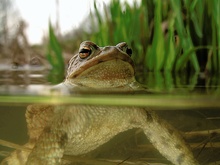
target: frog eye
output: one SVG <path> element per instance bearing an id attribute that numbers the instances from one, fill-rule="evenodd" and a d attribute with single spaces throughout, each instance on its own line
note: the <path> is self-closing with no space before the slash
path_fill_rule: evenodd
<path id="1" fill-rule="evenodd" d="M 91 53 L 92 52 L 90 48 L 86 47 L 85 47 L 79 50 L 79 57 L 82 59 L 87 58 Z"/>
<path id="2" fill-rule="evenodd" d="M 130 56 L 132 55 L 132 49 L 131 49 L 126 46 L 127 47 L 120 48 L 122 51 L 126 53 Z"/>
<path id="3" fill-rule="evenodd" d="M 128 46 L 126 42 L 122 42 L 116 45 L 116 47 L 117 47 L 121 50 L 126 53 L 130 56 L 132 55 L 132 49 L 128 47 Z"/>
<path id="4" fill-rule="evenodd" d="M 127 47 L 126 52 L 130 57 L 132 54 L 132 49 L 128 48 Z"/>

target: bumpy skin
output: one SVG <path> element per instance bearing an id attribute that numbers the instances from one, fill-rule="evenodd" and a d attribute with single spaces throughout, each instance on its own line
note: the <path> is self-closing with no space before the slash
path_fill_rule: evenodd
<path id="1" fill-rule="evenodd" d="M 33 150 L 29 156 L 27 164 L 59 164 L 64 153 L 69 155 L 81 155 L 90 151 L 96 148 L 111 139 L 112 137 L 121 132 L 133 128 L 141 128 L 152 143 L 164 156 L 174 164 L 179 165 L 192 165 L 197 164 L 192 155 L 192 154 L 178 133 L 168 124 L 164 121 L 158 118 L 156 114 L 149 110 L 143 108 L 131 107 L 116 107 L 94 106 L 60 106 L 54 110 L 54 117 L 50 126 L 45 128 L 38 140 Z"/>
<path id="2" fill-rule="evenodd" d="M 134 128 L 141 128 L 146 136 L 162 155 L 175 165 L 198 165 L 198 162 L 194 158 L 192 153 L 178 132 L 170 125 L 161 119 L 152 111 L 145 108 L 135 107 L 117 107 L 101 106 L 79 105 L 62 105 L 58 106 L 46 105 L 29 105 L 26 112 L 26 117 L 30 140 L 31 141 L 25 145 L 33 149 L 29 152 L 21 151 L 23 152 L 16 151 L 9 157 L 4 160 L 3 164 L 9 164 L 18 165 L 22 164 L 33 165 L 39 164 L 46 165 L 58 165 L 64 163 L 63 156 L 64 154 L 71 155 L 81 155 L 93 150 L 110 140 L 113 137 L 119 133 Z M 92 42 L 86 42 L 81 45 L 87 49 L 93 48 L 96 52 L 95 57 L 99 62 L 93 59 L 94 69 L 91 63 L 82 65 L 84 68 L 80 70 L 79 61 L 77 62 L 78 56 L 73 56 L 74 60 L 70 61 L 71 66 L 78 66 L 75 68 L 69 68 L 66 83 L 71 84 L 76 84 L 82 86 L 88 86 L 92 88 L 97 86 L 93 84 L 88 84 L 87 80 L 92 83 L 93 78 L 97 80 L 97 72 L 92 77 L 93 71 L 100 69 L 109 71 L 114 68 L 114 74 L 109 74 L 112 79 L 101 77 L 100 81 L 104 79 L 106 84 L 102 86 L 106 88 L 109 87 L 117 89 L 119 83 L 121 88 L 128 89 L 136 89 L 132 85 L 134 80 L 132 67 L 132 63 L 129 58 L 126 44 L 122 43 L 115 47 L 108 47 L 107 50 L 114 54 L 120 54 L 120 59 L 110 59 L 111 63 L 115 63 L 112 65 L 107 67 L 107 69 L 103 67 L 104 62 L 99 65 L 100 61 L 99 55 L 103 53 L 104 48 L 100 48 Z M 123 68 L 116 68 L 115 62 L 120 60 L 119 64 L 123 64 Z M 124 74 L 125 65 L 126 60 L 128 64 L 126 74 Z M 120 79 L 127 79 L 122 81 L 115 83 L 114 82 Z M 90 54 L 81 54 L 84 57 Z M 106 72 L 98 72 L 101 74 L 106 74 Z M 113 81 L 115 73 L 117 78 Z M 121 69 L 123 70 L 123 73 L 119 73 Z M 124 57 L 122 52 L 126 52 Z M 102 60 L 106 60 L 106 58 L 101 58 Z M 106 55 L 106 51 L 104 51 L 104 55 Z M 97 84 L 101 84 L 101 82 L 97 82 Z M 110 62 L 108 58 L 107 63 Z M 85 49 L 83 52 L 87 52 Z"/>

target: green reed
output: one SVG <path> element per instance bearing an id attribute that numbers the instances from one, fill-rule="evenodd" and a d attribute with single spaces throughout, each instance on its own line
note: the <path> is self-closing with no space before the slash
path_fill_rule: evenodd
<path id="1" fill-rule="evenodd" d="M 132 5 L 125 2 L 122 3 L 117 0 L 112 0 L 110 4 L 104 7 L 104 12 L 103 14 L 94 1 L 95 12 L 91 14 L 94 28 L 93 33 L 90 39 L 92 40 L 101 46 L 113 44 L 117 44 L 118 42 L 125 41 L 133 48 L 134 54 L 133 58 L 136 64 L 143 66 L 151 71 L 175 71 L 177 72 L 187 70 L 198 72 L 201 71 L 220 72 L 220 20 L 220 0 L 215 0 L 211 1 L 207 0 L 157 0 L 159 1 L 148 0 L 150 1 L 142 0 L 139 5 L 135 0 Z"/>
<path id="2" fill-rule="evenodd" d="M 62 50 L 57 38 L 54 32 L 54 30 L 50 22 L 49 24 L 49 41 L 48 43 L 46 56 L 49 63 L 51 64 L 52 68 L 52 69 L 49 75 L 50 82 L 55 83 L 55 84 L 61 82 L 63 80 L 64 76 L 65 67 L 64 60 L 62 54 Z"/>

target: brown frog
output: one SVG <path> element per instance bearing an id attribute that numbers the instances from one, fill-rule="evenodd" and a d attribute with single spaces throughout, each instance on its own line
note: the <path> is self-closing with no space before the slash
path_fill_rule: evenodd
<path id="1" fill-rule="evenodd" d="M 69 93 L 71 91 L 75 92 L 78 91 L 82 92 L 83 90 L 90 91 L 105 91 L 103 92 L 111 91 L 123 92 L 122 91 L 128 92 L 146 90 L 146 89 L 135 80 L 134 73 L 134 64 L 132 58 L 131 60 L 132 51 L 125 42 L 120 43 L 115 46 L 111 46 L 101 47 L 92 42 L 86 41 L 80 44 L 79 53 L 72 57 L 69 63 L 69 66 L 67 72 L 66 80 L 61 84 L 53 88 L 65 93 Z"/>
<path id="2" fill-rule="evenodd" d="M 173 127 L 163 120 L 158 117 L 155 113 L 147 108 L 135 107 L 120 107 L 106 106 L 84 105 L 61 105 L 57 106 L 49 105 L 31 105 L 27 107 L 26 118 L 30 140 L 25 146 L 32 149 L 29 151 L 16 151 L 3 161 L 3 164 L 23 164 L 34 165 L 38 164 L 51 165 L 68 163 L 64 160 L 64 155 L 70 155 L 79 156 L 87 153 L 106 143 L 116 135 L 127 130 L 134 128 L 140 128 L 149 140 L 154 146 L 167 160 L 176 165 L 198 165 L 198 162 L 194 159 L 193 154 L 180 135 Z M 80 46 L 79 53 L 72 57 L 70 61 L 66 79 L 59 87 L 68 89 L 86 87 L 90 89 L 131 90 L 145 89 L 136 82 L 134 76 L 134 64 L 131 58 L 132 51 L 125 42 L 119 44 L 115 46 L 98 47 L 94 42 L 84 41 Z"/>

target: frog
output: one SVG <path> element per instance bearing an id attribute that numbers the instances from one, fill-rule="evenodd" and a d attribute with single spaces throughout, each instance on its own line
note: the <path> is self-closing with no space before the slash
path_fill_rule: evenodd
<path id="1" fill-rule="evenodd" d="M 161 118 L 152 110 L 147 107 L 123 106 L 87 105 L 80 104 L 78 105 L 28 105 L 25 115 L 28 129 L 29 141 L 24 146 L 30 150 L 17 150 L 8 157 L 3 160 L 3 164 L 19 164 L 35 165 L 37 164 L 52 165 L 69 164 L 64 155 L 80 156 L 90 152 L 105 144 L 118 134 L 134 128 L 142 130 L 145 136 L 160 153 L 171 163 L 175 165 L 199 165 L 190 148 L 186 143 L 177 129 Z M 90 41 L 85 41 L 80 44 L 78 53 L 70 59 L 66 77 L 63 83 L 59 84 L 56 89 L 74 90 L 79 89 L 90 89 L 93 91 L 126 91 L 147 90 L 147 88 L 142 86 L 136 81 L 135 76 L 134 62 L 131 57 L 133 52 L 126 42 L 122 42 L 114 46 L 109 46 L 101 47 Z"/>

